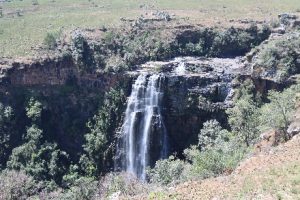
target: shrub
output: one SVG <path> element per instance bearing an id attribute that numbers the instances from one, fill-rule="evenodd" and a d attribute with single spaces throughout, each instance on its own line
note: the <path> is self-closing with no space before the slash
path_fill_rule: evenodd
<path id="1" fill-rule="evenodd" d="M 249 146 L 255 142 L 258 137 L 259 133 L 259 129 L 258 128 L 259 122 L 258 118 L 259 114 L 258 105 L 259 105 L 256 101 L 255 97 L 252 92 L 254 87 L 253 82 L 245 81 L 244 86 L 243 84 L 237 94 L 236 101 L 233 107 L 228 109 L 226 112 L 228 115 L 228 121 L 233 132 L 238 138 L 242 142 Z"/>
<path id="2" fill-rule="evenodd" d="M 13 135 L 14 137 L 15 131 L 13 126 L 14 124 L 14 116 L 12 108 L 9 106 L 4 106 L 1 102 L 0 105 L 0 158 L 1 156 L 0 163 L 0 170 L 4 167 L 9 156 L 10 152 L 12 148 L 12 144 L 11 146 Z"/>
<path id="3" fill-rule="evenodd" d="M 104 199 L 112 197 L 114 194 L 118 194 L 124 196 L 134 196 L 143 193 L 147 190 L 146 185 L 147 187 L 146 183 L 143 183 L 135 177 L 125 173 L 110 173 L 101 178 L 101 179 L 98 186 L 97 192 L 94 197 L 96 199 Z"/>
<path id="4" fill-rule="evenodd" d="M 183 180 L 185 175 L 185 171 L 188 167 L 188 164 L 183 161 L 179 159 L 177 159 L 173 156 L 171 156 L 167 159 L 157 161 L 154 168 L 148 170 L 147 174 L 149 177 L 151 183 L 161 184 L 162 185 L 166 185 Z"/>
<path id="5" fill-rule="evenodd" d="M 85 136 L 85 143 L 83 146 L 85 154 L 81 157 L 80 161 L 81 167 L 87 176 L 98 176 L 111 161 L 112 159 L 112 151 L 111 144 L 114 138 L 114 133 L 116 129 L 120 122 L 122 116 L 124 105 L 125 100 L 125 96 L 123 90 L 119 88 L 120 89 L 112 89 L 105 94 L 104 101 L 101 107 L 96 115 L 87 124 L 89 131 Z"/>
<path id="6" fill-rule="evenodd" d="M 230 133 L 224 130 L 222 134 L 218 134 L 218 137 L 215 142 L 215 145 L 202 151 L 198 150 L 196 146 L 192 146 L 192 147 L 184 151 L 186 158 L 191 162 L 191 166 L 188 172 L 187 178 L 192 179 L 199 178 L 201 179 L 210 177 L 225 173 L 230 173 L 236 166 L 244 156 L 246 152 L 246 148 L 238 142 L 234 136 Z"/>
<path id="7" fill-rule="evenodd" d="M 57 47 L 57 43 L 56 41 L 58 37 L 58 35 L 53 33 L 47 33 L 44 39 L 44 43 L 48 49 L 55 49 L 56 45 Z"/>
<path id="8" fill-rule="evenodd" d="M 59 199 L 81 200 L 86 199 L 93 199 L 91 198 L 95 195 L 97 188 L 97 180 L 96 182 L 93 178 L 81 177 L 79 179 L 78 178 L 72 187 L 71 187 L 63 193 L 58 195 L 59 197 Z"/>
<path id="9" fill-rule="evenodd" d="M 199 135 L 198 136 L 198 142 L 199 140 L 198 146 L 199 146 L 201 150 L 214 146 L 215 141 L 218 136 L 218 134 L 220 134 L 222 128 L 217 120 L 209 120 L 204 123 Z"/>
<path id="10" fill-rule="evenodd" d="M 40 185 L 35 182 L 33 178 L 27 175 L 22 171 L 3 171 L 0 175 L 0 199 L 17 199 L 24 200 L 38 192 Z"/>
<path id="11" fill-rule="evenodd" d="M 295 111 L 296 98 L 296 94 L 300 92 L 300 85 L 290 87 L 282 92 L 270 91 L 268 95 L 268 100 L 269 98 L 270 102 L 262 106 L 261 111 L 260 109 L 261 116 L 260 114 L 261 127 L 260 127 L 262 131 L 271 128 L 283 131 L 284 133 L 284 139 L 287 140 L 292 136 L 287 134 L 287 130 L 292 118 Z"/>
<path id="12" fill-rule="evenodd" d="M 71 46 L 72 50 L 72 56 L 80 71 L 84 72 L 88 72 L 95 68 L 95 62 L 93 53 L 84 35 L 79 31 L 75 31 L 72 35 L 72 42 Z"/>
<path id="13" fill-rule="evenodd" d="M 106 61 L 106 65 L 105 70 L 107 72 L 122 72 L 128 70 L 129 68 L 126 64 L 125 62 L 120 56 L 116 55 L 117 56 L 112 56 Z"/>
<path id="14" fill-rule="evenodd" d="M 299 72 L 299 64 L 297 60 L 299 56 L 300 44 L 300 39 L 296 33 L 293 33 L 286 35 L 279 39 L 274 40 L 262 46 L 262 50 L 258 52 L 257 59 L 254 63 L 254 68 L 255 72 L 261 73 L 262 75 L 267 76 L 273 78 L 278 82 L 282 82 L 288 78 L 289 76 Z"/>
<path id="15" fill-rule="evenodd" d="M 42 108 L 42 104 L 38 101 L 33 98 L 31 98 L 28 103 L 28 106 L 26 108 L 26 114 L 28 117 L 29 118 L 34 122 L 39 122 L 41 117 Z"/>
<path id="16" fill-rule="evenodd" d="M 43 130 L 39 128 L 38 123 L 39 125 L 41 117 L 42 109 L 42 104 L 38 101 L 31 98 L 26 109 L 27 115 L 32 121 L 32 125 L 28 127 L 25 135 L 23 144 L 13 149 L 11 154 L 7 163 L 7 168 L 15 170 L 22 170 L 34 177 L 37 180 L 43 180 L 54 181 L 60 185 L 62 177 L 66 172 L 66 167 L 68 164 L 68 156 L 66 152 L 62 151 L 58 148 L 57 144 L 45 142 L 43 136 Z"/>

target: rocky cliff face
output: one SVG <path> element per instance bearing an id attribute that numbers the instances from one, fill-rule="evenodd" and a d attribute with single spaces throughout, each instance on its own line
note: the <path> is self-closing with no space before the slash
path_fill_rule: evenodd
<path id="1" fill-rule="evenodd" d="M 82 145 L 84 142 L 84 134 L 88 132 L 86 124 L 97 112 L 103 101 L 105 93 L 109 91 L 111 88 L 122 87 L 127 96 L 130 91 L 128 89 L 131 84 L 132 77 L 122 74 L 108 73 L 89 73 L 80 71 L 71 57 L 40 58 L 39 60 L 24 60 L 6 61 L 1 63 L 0 74 L 0 101 L 5 104 L 10 105 L 14 111 L 14 116 L 18 126 L 18 133 L 14 139 L 14 145 L 19 145 L 28 125 L 25 108 L 29 99 L 33 97 L 43 103 L 42 121 L 41 119 L 46 141 L 54 141 L 71 156 L 75 158 L 79 155 L 82 150 Z"/>
<path id="2" fill-rule="evenodd" d="M 197 140 L 198 135 L 203 123 L 210 119 L 216 119 L 225 126 L 227 125 L 225 109 L 231 106 L 234 93 L 235 84 L 234 79 L 240 76 L 250 76 L 250 70 L 242 62 L 242 58 L 228 58 L 224 59 L 218 58 L 205 58 L 179 57 L 170 61 L 162 62 L 148 62 L 136 70 L 133 74 L 146 73 L 152 74 L 155 73 L 160 73 L 164 75 L 163 87 L 164 95 L 164 102 L 162 108 L 162 112 L 169 137 L 170 148 L 171 152 L 176 152 L 180 153 L 191 144 Z"/>
<path id="3" fill-rule="evenodd" d="M 171 152 L 180 152 L 197 140 L 198 133 L 205 121 L 215 118 L 225 126 L 227 126 L 225 109 L 231 106 L 234 89 L 238 84 L 237 79 L 243 79 L 251 77 L 251 65 L 245 65 L 240 57 L 229 58 L 242 55 L 250 50 L 253 44 L 259 44 L 269 36 L 269 29 L 253 27 L 223 30 L 190 26 L 175 27 L 163 26 L 155 35 L 149 34 L 158 27 L 154 24 L 144 24 L 142 28 L 134 27 L 115 32 L 94 30 L 88 31 L 75 31 L 69 42 L 63 41 L 52 56 L 31 60 L 0 60 L 0 100 L 12 104 L 19 111 L 18 116 L 21 120 L 25 114 L 24 106 L 29 97 L 34 96 L 43 100 L 46 106 L 44 116 L 45 122 L 44 126 L 49 130 L 49 138 L 57 139 L 61 145 L 69 149 L 75 149 L 77 153 L 83 144 L 83 136 L 86 132 L 86 122 L 96 113 L 105 92 L 112 88 L 121 85 L 127 96 L 130 94 L 132 82 L 139 73 L 162 73 L 164 77 L 163 85 L 164 95 L 162 113 L 169 135 Z M 149 62 L 140 66 L 134 66 L 149 60 L 166 60 L 179 55 L 206 56 L 222 56 L 227 58 L 184 57 L 162 62 Z M 255 82 L 259 91 L 266 91 L 272 82 L 255 78 Z M 25 131 L 26 122 L 22 126 Z M 133 37 L 139 38 L 134 40 Z"/>
<path id="4" fill-rule="evenodd" d="M 29 87 L 34 86 L 61 86 L 72 83 L 82 87 L 91 88 L 95 88 L 104 91 L 110 88 L 115 86 L 119 81 L 126 77 L 121 74 L 115 73 L 96 73 L 98 72 L 89 73 L 81 71 L 70 56 L 63 57 L 49 58 L 37 60 L 31 60 L 9 61 L 0 63 L 0 80 L 1 84 L 0 86 L 3 90 L 8 87 L 21 86 Z"/>
<path id="5" fill-rule="evenodd" d="M 59 127 L 56 131 L 58 137 L 65 138 L 67 129 L 60 126 L 60 121 L 64 121 L 60 116 L 59 112 L 73 112 L 81 119 L 78 125 L 82 128 L 79 130 L 84 132 L 85 128 L 84 124 L 96 111 L 98 106 L 96 101 L 107 91 L 112 88 L 123 83 L 126 95 L 129 96 L 131 84 L 137 75 L 141 73 L 147 73 L 151 74 L 160 73 L 164 75 L 163 84 L 164 97 L 162 109 L 162 113 L 169 137 L 170 147 L 171 152 L 181 152 L 191 144 L 197 140 L 198 134 L 204 122 L 210 119 L 217 119 L 223 126 L 227 125 L 225 109 L 231 106 L 234 93 L 234 89 L 238 84 L 237 80 L 251 77 L 251 67 L 244 63 L 243 57 L 229 58 L 179 57 L 169 61 L 161 62 L 149 62 L 138 67 L 133 71 L 122 73 L 104 73 L 96 72 L 92 73 L 82 72 L 73 61 L 71 57 L 66 56 L 53 59 L 46 59 L 42 61 L 33 61 L 7 63 L 1 70 L 1 83 L 0 87 L 3 95 L 2 99 L 12 99 L 17 96 L 14 88 L 22 88 L 28 91 L 18 95 L 25 101 L 26 94 L 29 90 L 34 91 L 44 98 L 48 105 L 48 111 L 54 127 Z M 277 87 L 278 85 L 269 80 L 261 79 L 253 79 L 258 91 L 264 93 L 269 89 Z M 73 140 L 69 138 L 70 142 L 63 142 L 64 145 L 76 148 L 82 143 L 83 135 Z M 67 104 L 65 111 L 59 104 Z M 49 98 L 58 100 L 54 105 Z M 53 117 L 59 119 L 54 121 Z M 75 123 L 72 120 L 68 123 Z"/>

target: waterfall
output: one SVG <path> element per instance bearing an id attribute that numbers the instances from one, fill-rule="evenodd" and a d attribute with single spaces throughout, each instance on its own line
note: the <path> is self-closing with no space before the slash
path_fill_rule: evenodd
<path id="1" fill-rule="evenodd" d="M 163 94 L 161 86 L 162 78 L 158 73 L 150 76 L 141 73 L 133 85 L 131 94 L 128 100 L 125 116 L 125 119 L 122 128 L 122 135 L 119 146 L 117 148 L 117 153 L 121 164 L 119 164 L 121 169 L 136 176 L 142 180 L 146 180 L 146 168 L 152 163 L 161 158 L 166 158 L 168 152 L 166 127 L 164 125 L 161 113 L 161 106 Z"/>

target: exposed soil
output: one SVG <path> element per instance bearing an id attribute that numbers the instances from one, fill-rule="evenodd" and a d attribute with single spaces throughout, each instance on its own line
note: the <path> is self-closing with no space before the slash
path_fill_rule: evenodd
<path id="1" fill-rule="evenodd" d="M 169 194 L 169 198 L 182 199 L 262 199 L 300 199 L 300 135 L 298 134 L 286 143 L 274 148 L 267 152 L 261 152 L 242 162 L 232 175 L 208 179 L 198 182 L 194 181 L 184 183 L 171 190 Z"/>

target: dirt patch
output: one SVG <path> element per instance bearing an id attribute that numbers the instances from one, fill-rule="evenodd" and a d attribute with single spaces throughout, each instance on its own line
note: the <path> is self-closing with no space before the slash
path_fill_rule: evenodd
<path id="1" fill-rule="evenodd" d="M 296 135 L 288 142 L 270 150 L 271 151 L 259 153 L 241 163 L 239 167 L 235 170 L 233 174 L 229 176 L 208 179 L 198 182 L 188 182 L 180 185 L 173 189 L 168 196 L 171 200 L 174 196 L 177 199 L 277 199 L 281 197 L 284 199 L 300 199 L 300 194 L 296 191 L 299 191 L 300 187 L 299 183 L 300 175 L 300 135 Z"/>

